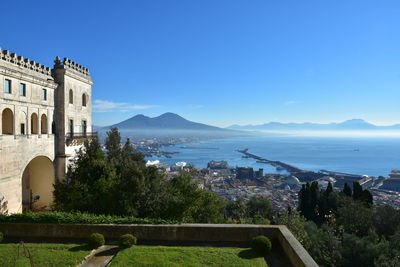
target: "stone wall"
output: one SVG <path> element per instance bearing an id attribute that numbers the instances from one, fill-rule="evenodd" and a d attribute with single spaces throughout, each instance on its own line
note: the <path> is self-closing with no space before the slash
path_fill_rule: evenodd
<path id="1" fill-rule="evenodd" d="M 264 235 L 270 238 L 274 243 L 278 242 L 281 246 L 284 252 L 294 266 L 318 266 L 308 253 L 285 226 L 255 225 L 204 224 L 157 225 L 131 225 L 99 224 L 95 225 L 83 224 L 45 224 L 5 223 L 0 225 L 0 231 L 4 233 L 6 237 L 35 238 L 55 238 L 78 239 L 86 238 L 92 233 L 97 232 L 103 234 L 106 239 L 116 239 L 123 234 L 130 233 L 138 237 L 139 240 L 146 241 L 171 241 L 208 243 L 227 242 L 234 242 L 241 243 L 250 241 L 252 237 L 259 235 Z"/>
<path id="2" fill-rule="evenodd" d="M 49 159 L 49 161 L 54 161 L 54 135 L 38 135 L 22 136 L 4 135 L 0 137 L 0 157 L 1 161 L 0 168 L 0 194 L 3 195 L 8 203 L 7 207 L 10 213 L 22 212 L 22 179 L 24 170 L 33 159 L 39 156 L 43 156 Z"/>

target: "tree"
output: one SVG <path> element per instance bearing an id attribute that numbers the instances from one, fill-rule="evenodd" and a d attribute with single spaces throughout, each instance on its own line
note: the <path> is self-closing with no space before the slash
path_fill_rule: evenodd
<path id="1" fill-rule="evenodd" d="M 342 258 L 340 250 L 341 244 L 339 238 L 335 234 L 333 228 L 327 224 L 323 224 L 322 227 L 318 227 L 314 222 L 307 221 L 304 226 L 310 241 L 310 245 L 306 248 L 315 261 L 321 266 L 339 266 Z"/>
<path id="2" fill-rule="evenodd" d="M 362 195 L 360 200 L 366 204 L 367 206 L 371 207 L 373 204 L 373 197 L 369 190 L 363 190 Z"/>
<path id="3" fill-rule="evenodd" d="M 370 206 L 373 204 L 373 198 L 371 193 L 367 190 L 363 190 L 361 185 L 357 182 L 353 182 L 353 199 L 356 200 L 363 202 L 365 205 Z"/>
<path id="4" fill-rule="evenodd" d="M 214 223 L 223 221 L 223 211 L 226 205 L 225 201 L 214 194 L 200 189 L 197 185 L 192 183 L 190 174 L 186 172 L 182 171 L 179 175 L 171 179 L 168 185 L 168 191 L 169 193 L 166 200 L 166 207 L 162 217 L 187 222 Z"/>
<path id="5" fill-rule="evenodd" d="M 347 267 L 359 266 L 368 267 L 373 267 L 376 260 L 387 251 L 388 247 L 388 242 L 384 239 L 380 239 L 375 235 L 365 235 L 361 237 L 351 234 L 344 233 L 341 250 L 342 257 L 342 261 L 340 266 Z"/>
<path id="6" fill-rule="evenodd" d="M 353 195 L 351 187 L 346 183 L 345 182 L 344 187 L 342 192 L 345 193 L 343 194 L 349 197 L 352 197 L 352 193 Z"/>
<path id="7" fill-rule="evenodd" d="M 362 198 L 363 189 L 362 189 L 361 185 L 357 182 L 353 182 L 353 199 L 356 200 L 361 200 Z"/>
<path id="8" fill-rule="evenodd" d="M 107 163 L 107 159 L 101 149 L 97 139 L 90 142 L 86 142 L 84 148 L 79 151 L 77 156 L 69 170 L 65 181 L 56 180 L 53 193 L 54 195 L 54 205 L 55 209 L 63 211 L 70 211 L 77 210 L 85 212 L 114 214 L 115 210 L 113 192 L 113 188 L 117 181 L 117 177 L 115 168 Z"/>
<path id="9" fill-rule="evenodd" d="M 287 210 L 283 212 L 280 212 L 274 219 L 274 223 L 278 225 L 285 225 L 292 233 L 296 238 L 306 249 L 310 247 L 312 244 L 307 232 L 305 228 L 306 219 L 302 216 L 301 216 L 299 212 L 295 210 Z"/>
<path id="10" fill-rule="evenodd" d="M 142 153 L 135 151 L 129 138 L 127 138 L 126 142 L 123 147 L 121 152 L 122 156 L 122 158 L 127 158 L 136 161 L 140 162 L 145 163 L 144 156 Z"/>
<path id="11" fill-rule="evenodd" d="M 310 185 L 308 182 L 304 185 L 303 183 L 302 188 L 299 192 L 299 210 L 301 215 L 310 220 L 313 218 L 313 212 L 314 208 L 312 207 L 311 200 L 311 194 Z"/>
<path id="12" fill-rule="evenodd" d="M 247 207 L 247 217 L 254 218 L 252 217 L 259 216 L 263 218 L 272 219 L 274 213 L 273 209 L 269 200 L 265 198 L 254 196 L 250 198 L 246 205 Z"/>
<path id="13" fill-rule="evenodd" d="M 226 206 L 226 202 L 215 194 L 211 192 L 208 192 L 200 189 L 198 189 L 202 191 L 196 205 L 194 210 L 192 212 L 191 217 L 194 222 L 203 223 L 219 223 L 224 222 L 223 212 Z"/>
<path id="14" fill-rule="evenodd" d="M 107 132 L 107 136 L 105 142 L 105 146 L 107 150 L 107 155 L 109 160 L 119 160 L 121 157 L 121 137 L 119 132 L 117 128 L 112 128 Z"/>
<path id="15" fill-rule="evenodd" d="M 247 206 L 244 200 L 242 199 L 237 199 L 239 200 L 229 202 L 226 207 L 226 215 L 227 217 L 235 220 L 239 220 L 246 217 L 247 215 Z"/>
<path id="16" fill-rule="evenodd" d="M 318 214 L 314 222 L 318 224 L 318 225 L 322 225 L 323 223 L 327 222 L 330 217 L 337 212 L 337 210 L 339 203 L 339 199 L 340 197 L 338 193 L 333 191 L 333 187 L 331 183 L 329 183 L 328 186 L 324 192 L 323 190 L 321 195 L 320 193 L 320 198 L 318 202 Z"/>
<path id="17" fill-rule="evenodd" d="M 399 225 L 400 219 L 400 211 L 389 205 L 381 205 L 383 206 L 378 206 L 374 207 L 373 216 L 373 223 L 375 230 L 378 235 L 382 235 L 386 237 L 388 237 L 395 234 L 396 230 L 400 229 Z"/>
<path id="18" fill-rule="evenodd" d="M 363 202 L 357 201 L 347 200 L 344 205 L 339 208 L 337 214 L 337 223 L 343 227 L 344 231 L 351 234 L 355 234 L 358 236 L 364 236 L 371 232 L 373 228 L 372 219 L 373 214 L 371 209 L 365 206 Z"/>

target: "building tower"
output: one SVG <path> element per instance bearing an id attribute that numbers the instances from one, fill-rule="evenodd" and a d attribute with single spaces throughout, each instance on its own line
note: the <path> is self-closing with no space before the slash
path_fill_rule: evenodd
<path id="1" fill-rule="evenodd" d="M 52 73 L 54 80 L 58 85 L 56 90 L 55 103 L 55 115 L 56 127 L 55 152 L 56 174 L 56 178 L 64 180 L 68 164 L 68 160 L 74 157 L 77 151 L 83 145 L 83 141 L 92 136 L 92 122 L 91 117 L 92 113 L 91 92 L 93 83 L 88 69 L 64 57 L 62 62 L 58 56 L 54 62 L 55 64 Z"/>

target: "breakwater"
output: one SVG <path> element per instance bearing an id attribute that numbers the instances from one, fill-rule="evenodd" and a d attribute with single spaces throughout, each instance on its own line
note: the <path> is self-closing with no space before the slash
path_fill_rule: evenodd
<path id="1" fill-rule="evenodd" d="M 264 158 L 248 152 L 249 149 L 247 148 L 242 150 L 238 150 L 236 151 L 245 155 L 245 157 L 252 158 L 257 160 L 257 162 L 262 163 L 269 164 L 275 167 L 284 169 L 285 170 L 290 173 L 300 172 L 303 170 L 299 168 L 289 164 L 279 161 L 275 161 Z"/>

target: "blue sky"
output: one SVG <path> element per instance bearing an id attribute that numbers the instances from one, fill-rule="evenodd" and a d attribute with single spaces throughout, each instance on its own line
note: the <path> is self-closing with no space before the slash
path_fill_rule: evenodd
<path id="1" fill-rule="evenodd" d="M 95 84 L 93 88 L 94 123 L 98 125 L 112 124 L 141 113 L 152 117 L 167 112 L 175 112 L 191 120 L 221 126 L 233 124 L 254 124 L 272 121 L 291 122 L 332 122 L 355 118 L 361 118 L 376 124 L 385 125 L 400 122 L 400 1 L 350 1 L 297 1 L 194 0 L 90 1 L 15 1 L 2 2 L 0 20 L 0 46 L 51 67 L 54 56 L 67 57 L 90 68 Z"/>

